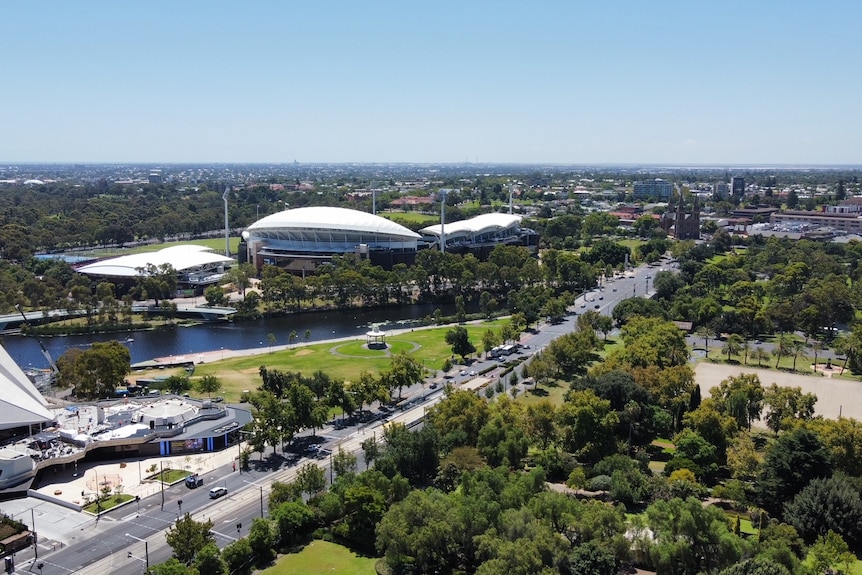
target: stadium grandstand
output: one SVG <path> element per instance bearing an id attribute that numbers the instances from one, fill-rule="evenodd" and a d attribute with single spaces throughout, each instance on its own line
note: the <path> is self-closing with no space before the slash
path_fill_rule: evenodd
<path id="1" fill-rule="evenodd" d="M 297 274 L 303 274 L 313 271 L 319 265 L 330 261 L 334 255 L 352 254 L 369 259 L 371 263 L 390 270 L 397 263 L 410 264 L 414 262 L 420 236 L 407 228 L 382 217 L 365 212 L 337 207 L 306 207 L 281 211 L 263 218 L 250 225 L 243 233 L 239 252 L 241 261 L 251 262 L 258 269 L 267 264 L 277 265 Z"/>
<path id="2" fill-rule="evenodd" d="M 445 251 L 464 254 L 471 253 L 485 260 L 496 245 L 515 245 L 528 247 L 532 253 L 536 253 L 540 237 L 534 230 L 520 227 L 522 216 L 502 213 L 487 213 L 470 219 L 448 223 L 442 226 L 438 224 L 423 228 L 420 232 L 425 240 L 439 247 L 441 243 L 441 237 L 445 237 Z"/>
<path id="3" fill-rule="evenodd" d="M 169 263 L 177 273 L 178 287 L 183 288 L 201 289 L 218 283 L 224 276 L 226 271 L 234 262 L 232 258 L 224 256 L 207 247 L 193 244 L 183 244 L 165 248 L 159 251 L 138 253 L 100 260 L 76 267 L 78 272 L 96 279 L 103 279 L 118 283 L 132 283 L 142 276 L 150 266 L 160 267 Z"/>

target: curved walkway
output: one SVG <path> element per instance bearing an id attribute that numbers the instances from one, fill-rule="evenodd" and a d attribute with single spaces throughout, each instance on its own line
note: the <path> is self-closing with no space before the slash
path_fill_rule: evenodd
<path id="1" fill-rule="evenodd" d="M 391 350 L 388 346 L 383 350 L 381 355 L 370 356 L 352 355 L 339 352 L 338 349 L 353 342 L 347 342 L 333 347 L 329 349 L 329 353 L 338 357 L 364 359 L 376 359 L 380 357 L 391 357 Z M 416 342 L 406 341 L 413 346 L 407 353 L 412 353 L 418 351 L 422 346 Z M 367 345 L 362 346 L 367 348 Z"/>

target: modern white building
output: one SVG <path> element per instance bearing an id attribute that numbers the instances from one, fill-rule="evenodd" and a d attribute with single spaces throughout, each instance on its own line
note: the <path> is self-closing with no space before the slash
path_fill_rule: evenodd
<path id="1" fill-rule="evenodd" d="M 100 260 L 78 267 L 77 271 L 94 278 L 101 278 L 117 282 L 128 282 L 135 281 L 145 273 L 147 268 L 151 265 L 157 268 L 165 264 L 170 264 L 176 271 L 179 284 L 190 287 L 205 286 L 215 284 L 224 277 L 225 272 L 233 264 L 234 260 L 219 253 L 208 247 L 191 244 L 181 244 L 153 252 L 144 252 Z"/>
<path id="2" fill-rule="evenodd" d="M 445 251 L 456 253 L 474 253 L 483 260 L 497 244 L 527 246 L 533 251 L 537 250 L 539 235 L 533 230 L 521 227 L 522 216 L 513 214 L 499 213 L 486 213 L 470 219 L 429 226 L 420 230 L 424 238 L 439 247 L 443 239 L 445 243 Z"/>

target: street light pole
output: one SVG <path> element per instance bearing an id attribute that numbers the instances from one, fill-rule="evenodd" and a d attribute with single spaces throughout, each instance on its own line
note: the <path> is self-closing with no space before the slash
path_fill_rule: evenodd
<path id="1" fill-rule="evenodd" d="M 148 543 L 146 539 L 143 539 L 127 533 L 125 535 L 128 537 L 144 543 L 145 549 L 145 563 L 146 569 L 148 572 L 149 568 Z M 128 557 L 133 557 L 130 552 Z"/>

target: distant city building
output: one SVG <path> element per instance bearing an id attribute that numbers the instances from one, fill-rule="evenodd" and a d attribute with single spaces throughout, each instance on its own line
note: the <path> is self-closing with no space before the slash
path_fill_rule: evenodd
<path id="1" fill-rule="evenodd" d="M 644 199 L 648 198 L 667 199 L 673 194 L 673 184 L 665 180 L 659 179 L 640 181 L 634 183 L 634 188 L 633 195 L 635 199 Z"/>
<path id="2" fill-rule="evenodd" d="M 725 181 L 716 182 L 713 186 L 713 195 L 718 198 L 722 198 L 723 199 L 727 197 L 728 193 L 728 185 Z"/>
<path id="3" fill-rule="evenodd" d="M 828 227 L 842 232 L 857 233 L 862 233 L 862 218 L 860 215 L 851 213 L 840 213 L 821 211 L 787 210 L 783 212 L 770 214 L 770 222 L 774 224 L 805 224 L 815 227 Z"/>
<path id="4" fill-rule="evenodd" d="M 731 194 L 735 197 L 740 197 L 744 196 L 745 192 L 745 182 L 744 178 L 739 176 L 731 177 Z"/>
<path id="5" fill-rule="evenodd" d="M 161 170 L 152 170 L 149 174 L 148 179 L 149 184 L 163 184 L 163 176 Z"/>

